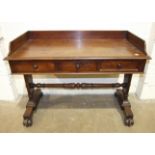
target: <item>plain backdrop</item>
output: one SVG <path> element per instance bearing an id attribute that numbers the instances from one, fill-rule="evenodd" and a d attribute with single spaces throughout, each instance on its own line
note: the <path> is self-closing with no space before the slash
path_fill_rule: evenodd
<path id="1" fill-rule="evenodd" d="M 150 22 L 154 21 L 155 17 L 154 0 L 105 0 L 46 0 L 0 0 L 0 22 L 28 22 L 31 26 L 31 23 L 38 22 L 44 23 L 45 22 L 49 22 L 53 24 L 57 27 L 61 28 L 65 25 L 66 28 L 70 28 L 73 26 L 77 29 L 78 25 L 80 25 L 79 29 L 84 28 L 92 28 L 97 25 L 99 29 L 102 27 L 101 23 L 114 22 Z M 11 154 L 24 154 L 22 155 L 29 154 L 50 154 L 58 155 L 56 154 L 78 155 L 87 154 L 91 155 L 116 154 L 122 155 L 120 154 L 130 155 L 128 154 L 154 155 L 154 141 L 155 139 L 154 134 L 129 134 L 131 135 L 123 134 L 55 134 L 20 134 L 16 135 L 9 134 L 5 135 L 1 135 L 0 138 L 0 154 L 10 155 Z"/>
<path id="2" fill-rule="evenodd" d="M 117 22 L 113 22 L 101 20 L 97 22 L 93 22 L 93 20 L 87 20 L 79 21 L 80 17 L 78 17 L 76 22 L 76 15 L 74 20 L 73 16 L 73 21 L 68 19 L 64 20 L 63 17 L 52 20 L 48 22 L 44 21 L 39 22 L 39 21 L 32 22 L 27 21 L 19 22 L 1 22 L 0 25 L 1 31 L 1 35 L 4 41 L 3 41 L 1 54 L 4 55 L 0 61 L 1 65 L 0 70 L 1 75 L 0 80 L 1 87 L 0 89 L 2 93 L 0 93 L 0 100 L 16 101 L 19 96 L 27 94 L 23 77 L 22 75 L 18 75 L 10 76 L 10 71 L 7 63 L 4 64 L 3 58 L 8 55 L 9 49 L 9 43 L 18 36 L 25 32 L 29 30 L 128 30 L 145 40 L 147 42 L 149 42 L 151 27 L 152 29 L 152 22 Z M 73 78 L 72 76 L 69 78 L 62 78 L 64 77 L 59 78 L 51 75 L 45 76 L 38 76 L 35 78 L 35 82 L 54 82 L 62 83 L 66 82 L 70 83 L 75 82 L 94 82 L 94 80 L 99 83 L 112 82 L 122 81 L 122 75 L 118 77 L 114 76 L 107 78 L 107 76 L 102 76 L 99 78 L 94 79 L 89 76 L 91 78 Z M 97 94 L 113 93 L 114 90 L 110 89 L 103 90 L 99 89 L 95 90 L 77 90 L 71 91 L 73 90 L 55 89 L 45 89 L 43 93 L 54 94 L 79 94 L 83 93 L 92 94 L 98 93 Z M 139 81 L 139 76 L 137 73 L 133 78 L 131 87 L 130 92 L 140 94 L 137 86 Z M 141 98 L 147 99 L 150 95 L 155 96 L 152 94 L 143 93 L 143 95 Z M 6 94 L 4 90 L 8 90 L 8 93 Z M 147 51 L 149 52 L 149 47 L 147 47 Z M 83 17 L 81 15 L 81 20 Z"/>

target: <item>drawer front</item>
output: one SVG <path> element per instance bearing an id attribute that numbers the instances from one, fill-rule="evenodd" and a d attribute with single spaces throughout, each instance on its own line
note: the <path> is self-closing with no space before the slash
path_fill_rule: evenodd
<path id="1" fill-rule="evenodd" d="M 97 71 L 97 67 L 95 66 L 97 66 L 95 61 L 86 61 L 88 60 L 80 61 L 73 61 L 67 60 L 69 61 L 62 61 L 59 63 L 59 67 L 58 67 L 60 72 L 95 72 Z"/>
<path id="2" fill-rule="evenodd" d="M 53 62 L 49 61 L 12 61 L 14 62 L 10 62 L 12 72 L 15 73 L 39 73 L 54 72 L 55 70 L 55 64 Z"/>
<path id="3" fill-rule="evenodd" d="M 59 60 L 55 61 L 45 60 L 41 60 L 39 61 L 36 60 L 32 61 L 10 61 L 10 65 L 11 67 L 12 73 L 105 73 L 112 73 L 117 72 L 124 73 L 128 72 L 130 73 L 143 72 L 144 70 L 145 62 L 147 61 L 143 60 L 76 60 Z"/>
<path id="4" fill-rule="evenodd" d="M 78 72 L 96 72 L 97 70 L 97 62 L 93 61 L 81 61 L 80 63 L 79 61 Z"/>
<path id="5" fill-rule="evenodd" d="M 106 61 L 101 61 L 99 64 L 99 71 L 102 72 L 143 72 L 145 63 L 143 60 L 104 60 Z"/>
<path id="6" fill-rule="evenodd" d="M 58 70 L 56 71 L 61 72 L 76 72 L 77 68 L 76 70 L 76 63 L 73 61 L 67 60 L 69 61 L 65 60 L 67 61 L 58 61 L 58 65 L 57 63 L 58 67 Z"/>

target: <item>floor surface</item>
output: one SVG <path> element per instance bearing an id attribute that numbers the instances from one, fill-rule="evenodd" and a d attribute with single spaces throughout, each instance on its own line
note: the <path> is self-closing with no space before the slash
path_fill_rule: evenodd
<path id="1" fill-rule="evenodd" d="M 22 116 L 25 110 L 25 105 L 28 100 L 27 96 L 22 97 L 19 103 L 12 103 L 0 102 L 0 132 L 29 132 L 27 133 L 34 132 L 42 132 L 66 133 L 74 132 L 83 133 L 87 133 L 118 132 L 155 132 L 155 101 L 141 101 L 137 99 L 134 95 L 130 95 L 129 99 L 132 104 L 132 108 L 134 115 L 135 124 L 131 127 L 124 126 L 123 121 L 123 116 L 122 112 L 119 107 L 115 98 L 113 95 L 75 95 L 56 95 L 52 96 L 44 96 L 42 97 L 38 107 L 33 116 L 33 126 L 28 128 L 27 128 L 22 125 L 22 120 L 23 122 Z"/>

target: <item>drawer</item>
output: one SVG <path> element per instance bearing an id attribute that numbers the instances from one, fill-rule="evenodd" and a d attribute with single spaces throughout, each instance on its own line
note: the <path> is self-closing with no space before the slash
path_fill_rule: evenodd
<path id="1" fill-rule="evenodd" d="M 117 72 L 141 72 L 143 71 L 145 62 L 142 60 L 104 60 L 100 62 L 99 65 L 99 71 L 102 72 L 114 72 L 112 71 Z"/>
<path id="2" fill-rule="evenodd" d="M 67 60 L 69 61 L 58 61 L 58 71 L 61 72 L 76 72 L 76 63 L 73 61 Z"/>
<path id="3" fill-rule="evenodd" d="M 93 72 L 97 71 L 97 63 L 94 61 L 81 61 L 80 60 L 79 65 L 78 71 L 81 72 Z"/>
<path id="4" fill-rule="evenodd" d="M 145 63 L 145 60 L 58 60 L 54 61 L 48 60 L 41 60 L 37 61 L 37 60 L 32 61 L 28 60 L 29 61 L 24 60 L 26 61 L 10 61 L 10 65 L 11 67 L 12 73 L 102 73 L 107 72 L 111 73 L 116 72 L 128 72 L 132 73 L 137 72 L 143 72 Z"/>
<path id="5" fill-rule="evenodd" d="M 97 67 L 95 66 L 97 66 L 95 61 L 89 61 L 85 60 L 81 61 L 83 60 L 77 61 L 73 61 L 67 60 L 69 61 L 61 61 L 59 64 L 59 71 L 64 72 L 93 72 L 97 71 Z"/>
<path id="6" fill-rule="evenodd" d="M 39 73 L 54 72 L 55 70 L 55 66 L 54 62 L 50 61 L 12 61 L 14 62 L 10 62 L 12 72 L 15 73 Z"/>

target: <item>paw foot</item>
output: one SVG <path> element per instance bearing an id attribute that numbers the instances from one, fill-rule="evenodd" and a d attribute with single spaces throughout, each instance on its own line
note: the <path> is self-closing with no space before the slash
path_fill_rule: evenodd
<path id="1" fill-rule="evenodd" d="M 23 120 L 23 125 L 27 127 L 32 126 L 32 119 L 31 118 L 27 118 Z"/>
<path id="2" fill-rule="evenodd" d="M 133 118 L 126 118 L 124 122 L 126 126 L 129 126 L 127 127 L 133 126 L 134 122 Z"/>

